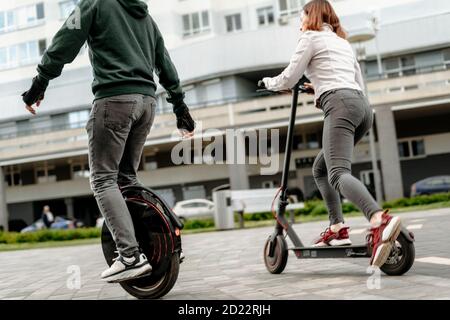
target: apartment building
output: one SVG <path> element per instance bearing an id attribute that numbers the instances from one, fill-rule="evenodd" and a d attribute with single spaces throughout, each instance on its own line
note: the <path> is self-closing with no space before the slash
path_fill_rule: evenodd
<path id="1" fill-rule="evenodd" d="M 31 116 L 22 106 L 20 94 L 29 87 L 38 62 L 54 34 L 76 6 L 77 0 L 18 0 L 0 2 L 0 136 L 0 181 L 4 181 L 0 188 L 0 225 L 6 226 L 8 220 L 24 220 L 27 224 L 39 217 L 43 205 L 49 204 L 55 214 L 78 218 L 91 225 L 99 213 L 88 182 L 87 139 L 84 127 L 89 114 L 93 97 L 90 88 L 92 77 L 87 47 L 83 48 L 73 64 L 67 65 L 61 77 L 51 82 L 37 116 Z M 349 32 L 360 27 L 361 16 L 374 15 L 379 21 L 376 39 L 355 46 L 364 46 L 367 54 L 366 74 L 369 97 L 376 114 L 375 136 L 378 164 L 381 174 L 383 198 L 388 200 L 409 195 L 411 183 L 426 177 L 450 173 L 450 3 L 443 0 L 415 0 L 380 1 L 341 0 L 333 2 Z M 149 11 L 158 23 L 180 75 L 193 116 L 200 121 L 204 130 L 216 128 L 218 133 L 237 128 L 249 131 L 256 128 L 280 129 L 280 164 L 282 160 L 289 110 L 290 96 L 267 96 L 256 92 L 256 82 L 263 77 L 276 75 L 287 65 L 299 35 L 299 13 L 305 0 L 151 0 L 149 4 Z M 144 150 L 139 175 L 143 183 L 161 192 L 171 204 L 183 199 L 208 198 L 215 188 L 229 184 L 236 188 L 263 188 L 276 186 L 280 183 L 281 172 L 271 175 L 260 175 L 262 164 L 235 167 L 225 164 L 195 164 L 175 165 L 171 160 L 171 151 L 178 142 L 172 138 L 176 120 L 162 90 L 158 89 L 158 114 Z M 296 122 L 294 150 L 289 182 L 290 186 L 300 188 L 308 198 L 318 193 L 311 172 L 312 161 L 320 150 L 323 118 L 320 110 L 316 109 L 310 96 L 301 96 Z M 355 149 L 353 173 L 373 191 L 374 182 L 369 141 L 366 137 Z M 256 157 L 250 150 L 244 150 L 249 158 Z M 201 155 L 194 152 L 193 160 Z"/>

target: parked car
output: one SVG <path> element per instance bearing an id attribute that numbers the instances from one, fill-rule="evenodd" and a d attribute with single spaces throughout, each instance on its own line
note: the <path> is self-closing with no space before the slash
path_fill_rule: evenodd
<path id="1" fill-rule="evenodd" d="M 81 227 L 82 225 L 71 220 L 58 216 L 57 216 L 51 226 L 50 229 L 73 229 L 77 227 Z M 31 232 L 41 230 L 46 228 L 42 219 L 39 219 L 32 224 L 21 230 L 21 233 Z"/>
<path id="2" fill-rule="evenodd" d="M 9 220 L 8 226 L 8 230 L 11 232 L 19 232 L 23 229 L 27 227 L 27 223 L 24 220 L 20 219 L 11 219 L 13 220 Z"/>
<path id="3" fill-rule="evenodd" d="M 411 186 L 411 196 L 424 195 L 428 195 L 438 193 L 450 192 L 450 176 L 436 176 L 434 177 L 430 177 L 419 181 L 415 183 Z"/>
<path id="4" fill-rule="evenodd" d="M 215 206 L 213 202 L 208 200 L 202 199 L 193 199 L 191 200 L 181 201 L 176 203 L 173 209 L 175 213 L 180 219 L 185 221 L 190 219 L 205 218 L 212 218 L 214 215 Z"/>

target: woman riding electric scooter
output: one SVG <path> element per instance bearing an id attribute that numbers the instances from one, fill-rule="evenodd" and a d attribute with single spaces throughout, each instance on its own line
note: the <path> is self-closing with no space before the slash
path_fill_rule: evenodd
<path id="1" fill-rule="evenodd" d="M 316 106 L 324 112 L 323 148 L 317 156 L 313 166 L 313 176 L 328 209 L 330 221 L 330 225 L 315 242 L 315 246 L 332 246 L 351 245 L 348 232 L 349 228 L 344 223 L 339 193 L 359 207 L 371 224 L 368 240 L 372 250 L 371 265 L 381 267 L 386 261 L 391 251 L 393 243 L 400 233 L 401 223 L 399 217 L 393 217 L 380 207 L 362 183 L 351 174 L 351 159 L 354 147 L 365 135 L 373 125 L 373 112 L 363 91 L 364 86 L 360 68 L 335 11 L 327 0 L 313 0 L 304 6 L 302 16 L 302 33 L 295 52 L 288 67 L 277 77 L 262 79 L 266 88 L 273 91 L 281 91 L 293 88 L 304 74 L 312 81 L 305 85 L 315 94 Z"/>

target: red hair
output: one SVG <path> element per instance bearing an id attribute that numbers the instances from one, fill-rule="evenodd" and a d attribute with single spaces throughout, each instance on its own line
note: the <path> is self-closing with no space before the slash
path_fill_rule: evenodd
<path id="1" fill-rule="evenodd" d="M 340 23 L 340 21 L 333 8 L 329 1 L 325 0 L 313 0 L 306 4 L 303 8 L 304 13 L 308 16 L 306 26 L 306 30 L 320 31 L 324 23 L 332 26 L 334 32 L 341 38 L 346 39 L 347 35 Z"/>

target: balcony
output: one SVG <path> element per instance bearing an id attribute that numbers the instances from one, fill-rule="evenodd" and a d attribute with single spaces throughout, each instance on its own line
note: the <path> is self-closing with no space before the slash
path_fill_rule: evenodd
<path id="1" fill-rule="evenodd" d="M 291 99 L 289 95 L 277 95 L 279 96 L 259 97 L 252 96 L 240 101 L 232 101 L 210 106 L 193 109 L 193 116 L 196 120 L 201 121 L 203 130 L 214 129 L 223 130 L 227 128 L 238 127 L 248 128 L 257 127 L 281 127 L 286 126 L 290 111 L 290 103 Z M 87 138 L 84 128 L 84 123 L 78 128 L 65 128 L 55 131 L 42 132 L 45 128 L 38 132 L 30 131 L 28 136 L 4 138 L 0 141 L 0 161 L 1 165 L 16 163 L 21 161 L 26 162 L 28 158 L 33 160 L 49 157 L 58 157 L 76 154 L 87 154 Z M 434 72 L 414 75 L 406 77 L 374 80 L 369 82 L 368 87 L 372 106 L 383 105 L 397 106 L 408 103 L 441 99 L 450 96 L 450 70 L 443 70 Z M 156 117 L 153 128 L 148 138 L 146 146 L 173 143 L 172 134 L 177 132 L 174 114 L 161 114 Z M 318 122 L 322 119 L 321 111 L 315 108 L 312 97 L 304 95 L 299 100 L 299 110 L 297 116 L 297 123 Z"/>
<path id="2" fill-rule="evenodd" d="M 450 70 L 441 70 L 445 67 L 440 65 L 438 70 L 437 67 L 429 67 L 423 70 L 417 70 L 418 74 L 410 76 L 386 79 L 381 79 L 370 81 L 368 84 L 368 88 L 371 104 L 375 106 L 388 104 L 393 105 L 421 100 L 434 99 L 450 95 Z M 434 72 L 420 73 L 421 71 L 432 70 L 435 68 L 439 71 Z"/>

